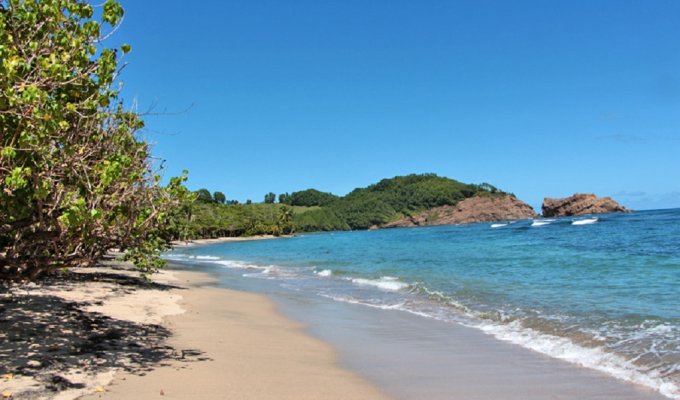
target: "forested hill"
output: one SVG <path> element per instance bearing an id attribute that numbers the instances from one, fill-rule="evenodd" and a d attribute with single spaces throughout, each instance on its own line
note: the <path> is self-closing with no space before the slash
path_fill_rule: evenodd
<path id="1" fill-rule="evenodd" d="M 265 202 L 256 204 L 249 202 L 243 205 L 233 201 L 222 204 L 218 201 L 210 200 L 209 191 L 202 189 L 209 196 L 199 196 L 199 203 L 195 205 L 191 222 L 187 234 L 192 237 L 236 236 L 267 233 L 282 234 L 293 232 L 366 229 L 381 226 L 393 221 L 439 206 L 454 205 L 467 198 L 485 196 L 513 196 L 487 184 L 468 184 L 433 174 L 413 174 L 386 179 L 364 188 L 358 188 L 342 197 L 312 189 L 278 195 L 278 204 L 274 193 L 265 194 Z M 220 193 L 214 196 L 223 200 L 224 196 Z"/>

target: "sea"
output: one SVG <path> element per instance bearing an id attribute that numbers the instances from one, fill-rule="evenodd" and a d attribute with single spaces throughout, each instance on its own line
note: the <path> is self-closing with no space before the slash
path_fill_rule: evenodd
<path id="1" fill-rule="evenodd" d="M 680 208 L 565 218 L 505 221 L 490 223 L 305 234 L 283 239 L 235 242 L 183 247 L 165 253 L 164 257 L 175 262 L 214 266 L 242 279 L 265 280 L 274 283 L 283 290 L 392 312 L 396 311 L 473 328 L 502 341 L 510 342 L 549 356 L 602 372 L 617 378 L 652 388 L 669 398 L 680 399 Z"/>

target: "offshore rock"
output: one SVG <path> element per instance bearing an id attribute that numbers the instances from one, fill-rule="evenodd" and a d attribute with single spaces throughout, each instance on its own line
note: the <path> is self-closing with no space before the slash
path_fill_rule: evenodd
<path id="1" fill-rule="evenodd" d="M 384 225 L 383 228 L 438 225 L 461 224 L 497 221 L 502 221 L 533 218 L 536 214 L 531 206 L 509 195 L 501 196 L 484 196 L 467 198 L 454 205 L 436 207 L 412 216 L 408 216 Z"/>
<path id="2" fill-rule="evenodd" d="M 547 217 L 576 216 L 592 214 L 615 213 L 631 212 L 610 197 L 599 198 L 593 194 L 580 194 L 578 193 L 566 198 L 545 198 L 542 205 L 542 216 Z"/>

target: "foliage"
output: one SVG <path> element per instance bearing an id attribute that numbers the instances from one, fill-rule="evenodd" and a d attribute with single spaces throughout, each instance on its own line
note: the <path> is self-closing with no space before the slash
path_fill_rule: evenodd
<path id="1" fill-rule="evenodd" d="M 214 201 L 213 197 L 208 189 L 203 188 L 201 189 L 200 189 L 195 192 L 196 196 L 196 200 L 205 203 L 210 203 L 214 202 Z"/>
<path id="2" fill-rule="evenodd" d="M 264 197 L 264 203 L 268 204 L 272 204 L 275 202 L 276 196 L 273 192 L 268 192 Z"/>
<path id="3" fill-rule="evenodd" d="M 286 204 L 290 205 L 291 201 L 290 200 L 290 194 L 286 193 L 281 193 L 283 194 L 279 194 L 278 201 L 281 204 Z"/>
<path id="4" fill-rule="evenodd" d="M 433 174 L 412 174 L 383 180 L 365 188 L 356 189 L 336 202 L 332 203 L 329 207 L 345 220 L 350 229 L 366 229 L 375 225 L 379 226 L 405 215 L 443 205 L 453 205 L 465 198 L 484 194 L 499 195 L 504 193 L 489 184 L 477 185 L 467 184 L 451 179 Z"/>
<path id="5" fill-rule="evenodd" d="M 339 197 L 330 193 L 323 192 L 313 189 L 308 189 L 303 191 L 293 192 L 288 198 L 286 204 L 297 206 L 327 206 L 335 202 Z"/>
<path id="6" fill-rule="evenodd" d="M 80 0 L 23 1 L 4 0 L 0 5 L 0 279 L 31 279 L 60 268 L 78 265 L 91 266 L 107 251 L 114 248 L 125 251 L 142 272 L 149 272 L 162 265 L 157 256 L 171 234 L 165 228 L 175 208 L 188 194 L 182 185 L 185 177 L 171 179 L 167 187 L 161 187 L 157 168 L 153 167 L 148 144 L 135 135 L 144 125 L 138 114 L 125 110 L 113 85 L 120 71 L 119 60 L 131 48 L 127 44 L 115 49 L 101 47 L 102 29 L 114 29 L 123 17 L 123 8 L 113 0 L 105 1 L 99 20 L 95 19 L 93 7 Z"/>
<path id="7" fill-rule="evenodd" d="M 213 193 L 213 201 L 216 203 L 220 204 L 224 204 L 226 200 L 226 197 L 223 192 L 217 191 Z"/>
<path id="8" fill-rule="evenodd" d="M 379 226 L 403 216 L 442 205 L 452 205 L 467 197 L 504 195 L 505 193 L 488 184 L 475 185 L 462 183 L 451 179 L 430 174 L 399 176 L 390 179 L 386 179 L 365 188 L 356 189 L 344 197 L 340 197 L 312 189 L 292 193 L 289 197 L 282 195 L 278 198 L 293 207 L 292 222 L 295 231 L 319 231 L 361 229 L 367 229 L 375 225 Z M 201 218 L 192 225 L 194 234 L 198 237 L 211 236 L 236 236 L 250 234 L 283 232 L 285 229 L 277 225 L 276 212 L 281 213 L 281 206 L 266 203 L 238 208 L 219 208 L 214 205 L 206 210 Z"/>
<path id="9" fill-rule="evenodd" d="M 294 221 L 296 213 L 305 211 L 304 208 L 275 204 L 262 204 L 238 205 L 197 203 L 193 207 L 191 221 L 188 226 L 185 239 L 244 236 L 263 234 L 291 234 L 294 230 Z"/>
<path id="10" fill-rule="evenodd" d="M 317 208 L 311 210 L 295 214 L 294 219 L 294 223 L 295 231 L 300 232 L 326 231 L 349 230 L 350 227 L 344 218 L 338 215 L 334 210 L 327 208 Z"/>

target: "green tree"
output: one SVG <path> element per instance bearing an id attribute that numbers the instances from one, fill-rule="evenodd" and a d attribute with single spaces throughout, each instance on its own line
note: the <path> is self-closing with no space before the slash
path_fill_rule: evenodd
<path id="1" fill-rule="evenodd" d="M 264 202 L 267 204 L 273 204 L 275 201 L 276 197 L 275 193 L 271 192 L 270 192 L 266 194 L 264 198 Z"/>
<path id="2" fill-rule="evenodd" d="M 278 232 L 282 234 L 291 234 L 293 231 L 293 220 L 294 214 L 292 208 L 284 205 L 279 210 L 279 215 L 277 223 L 278 228 Z"/>
<path id="3" fill-rule="evenodd" d="M 214 202 L 213 196 L 212 195 L 208 189 L 203 188 L 201 189 L 200 189 L 195 192 L 197 201 L 203 202 L 206 203 L 210 203 Z"/>
<path id="4" fill-rule="evenodd" d="M 214 191 L 213 198 L 214 202 L 220 204 L 224 204 L 226 200 L 226 197 L 223 192 L 217 191 L 215 193 Z"/>
<path id="5" fill-rule="evenodd" d="M 286 193 L 281 193 L 283 194 L 279 194 L 278 202 L 281 204 L 290 204 L 291 199 L 290 194 Z"/>
<path id="6" fill-rule="evenodd" d="M 173 178 L 167 187 L 162 187 L 158 169 L 152 163 L 148 144 L 135 134 L 145 125 L 138 115 L 124 108 L 114 82 L 121 70 L 119 62 L 132 48 L 125 43 L 116 49 L 101 46 L 103 38 L 115 30 L 125 13 L 116 1 L 106 0 L 96 19 L 93 7 L 81 0 L 52 0 L 48 1 L 0 0 L 0 279 L 27 280 L 65 267 L 94 265 L 111 247 L 123 250 L 142 272 L 150 272 L 164 263 L 157 257 L 171 233 L 166 229 L 173 210 L 188 193 L 182 186 L 185 177 Z"/>
<path id="7" fill-rule="evenodd" d="M 315 189 L 308 189 L 301 191 L 291 193 L 288 204 L 296 206 L 326 206 L 330 205 L 340 198 L 330 193 L 322 192 Z"/>

